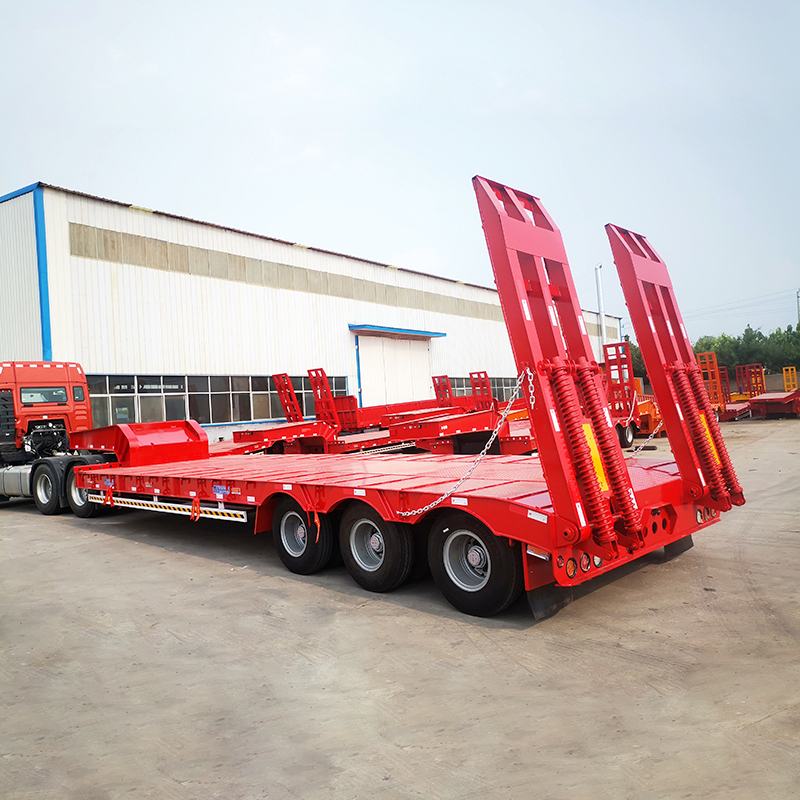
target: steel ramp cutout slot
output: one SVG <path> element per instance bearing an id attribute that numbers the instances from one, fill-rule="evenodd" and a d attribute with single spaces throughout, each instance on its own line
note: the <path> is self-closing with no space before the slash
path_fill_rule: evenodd
<path id="1" fill-rule="evenodd" d="M 618 559 L 620 546 L 631 553 L 644 545 L 643 520 L 611 417 L 599 367 L 595 362 L 560 232 L 538 198 L 477 176 L 473 181 L 493 270 L 518 372 L 532 370 L 536 402 L 526 400 L 557 522 L 556 544 L 579 543 L 588 553 L 607 560 Z"/>
<path id="2" fill-rule="evenodd" d="M 697 362 L 683 323 L 666 266 L 644 236 L 610 224 L 606 228 L 628 308 L 649 377 L 664 421 L 671 447 L 687 493 L 687 500 L 702 501 L 708 506 L 723 511 L 744 503 L 744 495 L 734 470 Z"/>

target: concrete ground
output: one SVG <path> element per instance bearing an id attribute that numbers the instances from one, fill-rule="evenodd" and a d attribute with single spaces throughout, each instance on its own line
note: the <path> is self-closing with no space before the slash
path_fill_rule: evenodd
<path id="1" fill-rule="evenodd" d="M 341 566 L 307 579 L 285 572 L 270 544 L 232 524 L 190 522 L 143 512 L 123 512 L 84 521 L 69 515 L 45 518 L 27 501 L 0 506 L 2 601 L 0 795 L 7 800 L 123 798 L 321 800 L 331 798 L 549 799 L 800 798 L 800 421 L 748 421 L 723 428 L 749 502 L 697 537 L 695 549 L 666 564 L 653 555 L 586 593 L 556 616 L 535 626 L 524 600 L 496 619 L 464 617 L 445 603 L 429 579 L 389 595 L 371 595 L 357 588 Z"/>

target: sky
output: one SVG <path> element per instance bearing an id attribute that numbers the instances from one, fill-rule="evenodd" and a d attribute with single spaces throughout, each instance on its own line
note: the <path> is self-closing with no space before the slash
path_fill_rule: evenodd
<path id="1" fill-rule="evenodd" d="M 383 2 L 351 0 L 184 2 L 49 2 L 0 0 L 0 46 L 6 71 L 0 83 L 0 195 L 38 181 L 140 206 L 485 286 L 494 284 L 470 178 L 477 173 L 539 197 L 561 230 L 583 308 L 596 309 L 595 266 L 601 263 L 606 313 L 627 316 L 603 225 L 609 221 L 645 235 L 667 264 L 690 337 L 741 333 L 747 324 L 766 333 L 798 322 L 797 292 L 800 288 L 800 58 L 800 4 L 795 2 L 720 0 L 652 3 L 621 0 Z M 636 338 L 627 318 L 623 330 Z"/>

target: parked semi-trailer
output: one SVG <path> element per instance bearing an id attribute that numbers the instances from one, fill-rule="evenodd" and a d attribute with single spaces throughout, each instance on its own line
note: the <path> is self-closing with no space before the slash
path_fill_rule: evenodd
<path id="1" fill-rule="evenodd" d="M 538 450 L 536 456 L 488 455 L 492 439 L 478 456 L 422 454 L 357 454 L 211 455 L 204 431 L 194 422 L 117 426 L 75 433 L 70 444 L 87 459 L 114 459 L 73 468 L 71 507 L 83 517 L 103 506 L 119 506 L 187 516 L 249 522 L 256 533 L 270 531 L 282 563 L 293 572 L 309 575 L 327 567 L 337 547 L 350 574 L 365 590 L 380 592 L 395 590 L 427 565 L 446 600 L 465 613 L 487 616 L 507 608 L 525 589 L 536 618 L 548 616 L 570 599 L 571 588 L 661 548 L 674 555 L 692 546 L 692 534 L 719 521 L 719 514 L 745 502 L 686 333 L 665 265 L 645 237 L 615 225 L 606 228 L 636 334 L 671 445 L 672 459 L 624 458 L 598 366 L 593 357 L 560 232 L 538 198 L 479 177 L 473 182 L 518 374 L 516 393 L 524 398 Z"/>

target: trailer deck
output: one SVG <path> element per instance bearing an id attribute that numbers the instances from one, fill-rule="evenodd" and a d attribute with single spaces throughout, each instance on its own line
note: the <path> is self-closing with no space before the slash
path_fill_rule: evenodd
<path id="1" fill-rule="evenodd" d="M 385 520 L 418 522 L 424 515 L 403 516 L 409 512 L 428 505 L 449 491 L 475 460 L 468 456 L 406 455 L 339 456 L 302 454 L 271 456 L 229 455 L 137 467 L 97 465 L 85 468 L 81 476 L 91 502 L 210 518 L 224 518 L 247 522 L 255 514 L 254 532 L 270 530 L 274 505 L 282 496 L 292 497 L 312 514 L 330 514 L 345 502 L 358 499 L 379 510 Z M 486 456 L 473 474 L 442 506 L 467 510 L 499 536 L 526 545 L 526 589 L 535 589 L 538 563 L 551 562 L 558 585 L 573 586 L 686 536 L 688 529 L 695 530 L 714 521 L 717 513 L 700 506 L 682 517 L 667 508 L 680 506 L 682 487 L 676 464 L 672 461 L 629 458 L 626 462 L 634 490 L 650 521 L 645 531 L 645 542 L 611 561 L 582 558 L 585 552 L 593 556 L 591 545 L 566 542 L 555 548 L 557 521 L 540 460 L 535 456 Z M 583 567 L 572 573 L 571 560 Z"/>
<path id="2" fill-rule="evenodd" d="M 759 417 L 763 419 L 781 417 L 800 417 L 800 389 L 795 389 L 791 391 L 763 393 L 750 398 L 749 405 L 754 417 Z"/>

